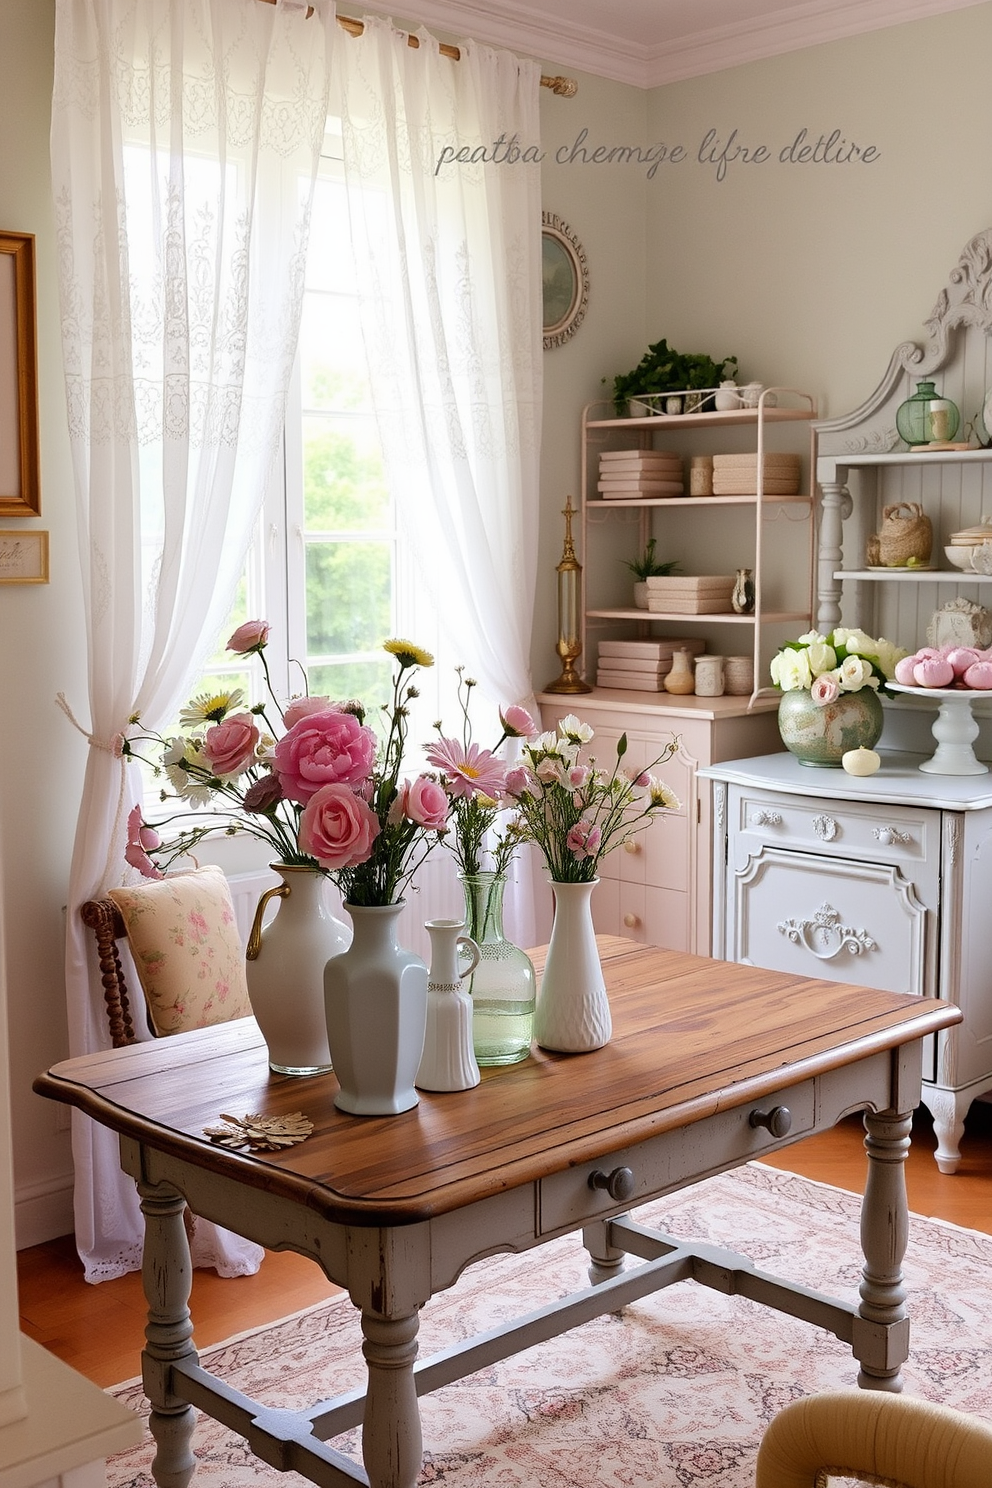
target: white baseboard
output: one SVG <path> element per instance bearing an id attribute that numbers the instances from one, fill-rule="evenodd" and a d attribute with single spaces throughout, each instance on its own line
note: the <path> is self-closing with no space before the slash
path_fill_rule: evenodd
<path id="1" fill-rule="evenodd" d="M 14 1216 L 16 1249 L 21 1250 L 74 1232 L 73 1177 L 71 1172 L 44 1184 L 22 1185 L 15 1191 Z"/>

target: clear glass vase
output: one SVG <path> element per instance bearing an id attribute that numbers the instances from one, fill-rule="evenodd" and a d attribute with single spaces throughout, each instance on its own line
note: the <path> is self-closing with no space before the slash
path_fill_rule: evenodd
<path id="1" fill-rule="evenodd" d="M 506 881 L 505 876 L 486 871 L 473 875 L 462 875 L 465 898 L 466 931 L 479 949 L 479 961 L 469 984 L 473 1008 L 473 1045 L 479 1066 L 499 1066 L 518 1062 L 528 1056 L 533 1035 L 536 983 L 533 965 L 524 951 L 505 938 L 503 927 L 503 897 Z"/>

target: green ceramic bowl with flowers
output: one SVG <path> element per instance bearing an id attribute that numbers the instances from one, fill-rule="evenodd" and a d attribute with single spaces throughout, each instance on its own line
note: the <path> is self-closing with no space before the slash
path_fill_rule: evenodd
<path id="1" fill-rule="evenodd" d="M 787 642 L 770 662 L 770 678 L 782 693 L 777 719 L 783 743 L 802 765 L 840 768 L 844 753 L 860 748 L 872 749 L 881 736 L 885 719 L 880 698 L 889 695 L 885 686 L 894 675 L 897 662 L 908 653 L 884 638 L 871 638 L 863 630 L 838 627 L 827 635 L 812 630 L 794 641 Z"/>

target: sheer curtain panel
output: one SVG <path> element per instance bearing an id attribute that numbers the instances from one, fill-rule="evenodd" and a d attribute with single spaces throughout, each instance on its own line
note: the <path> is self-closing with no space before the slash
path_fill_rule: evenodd
<path id="1" fill-rule="evenodd" d="M 120 756 L 120 740 L 136 712 L 151 727 L 166 726 L 229 611 L 264 488 L 276 461 L 297 337 L 311 196 L 326 123 L 331 49 L 344 41 L 327 0 L 279 0 L 275 6 L 251 0 L 57 0 L 52 155 L 66 386 L 88 641 L 89 752 L 70 874 L 66 978 L 71 1052 L 76 1055 L 108 1046 L 100 980 L 82 936 L 77 906 L 121 880 L 126 816 L 138 792 Z M 141 1224 L 132 1182 L 120 1174 L 114 1137 L 80 1118 L 73 1128 L 76 1238 L 89 1281 L 101 1280 L 141 1266 Z M 230 1275 L 256 1270 L 263 1252 L 242 1239 L 201 1223 L 196 1226 L 194 1261 Z"/>
<path id="2" fill-rule="evenodd" d="M 542 353 L 541 213 L 539 64 L 471 42 L 459 42 L 461 61 L 444 58 L 434 37 L 420 30 L 416 49 L 383 18 L 364 16 L 364 34 L 337 49 L 334 99 L 340 99 L 345 175 L 370 379 L 389 480 L 398 500 L 402 530 L 418 554 L 425 584 L 435 593 L 450 652 L 479 683 L 479 717 L 495 717 L 496 704 L 533 703 L 529 664 L 537 554 Z M 517 893 L 508 906 L 516 934 L 528 945 L 533 932 L 531 883 L 520 863 Z M 466 145 L 475 162 L 450 159 Z"/>

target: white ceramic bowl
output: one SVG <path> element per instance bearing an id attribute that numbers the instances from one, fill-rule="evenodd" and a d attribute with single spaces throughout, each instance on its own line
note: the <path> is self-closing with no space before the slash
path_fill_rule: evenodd
<path id="1" fill-rule="evenodd" d="M 944 547 L 944 552 L 950 564 L 954 567 L 966 572 L 971 571 L 971 557 L 977 545 L 948 545 Z"/>

